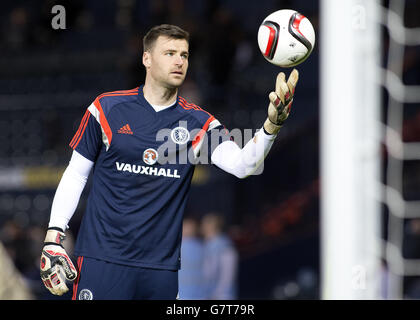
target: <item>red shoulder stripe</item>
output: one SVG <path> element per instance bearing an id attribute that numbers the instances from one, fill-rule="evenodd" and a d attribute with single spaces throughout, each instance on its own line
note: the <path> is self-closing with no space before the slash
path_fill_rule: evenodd
<path id="1" fill-rule="evenodd" d="M 87 118 L 85 122 L 78 138 L 73 144 L 71 147 L 74 149 L 75 149 L 81 140 L 82 138 L 88 123 L 89 117 L 90 119 L 90 113 L 89 111 Z"/>
<path id="2" fill-rule="evenodd" d="M 87 125 L 90 114 L 89 110 L 86 110 L 86 111 L 82 119 L 78 129 L 76 133 L 70 143 L 71 144 L 69 144 L 72 149 L 75 149 L 75 145 L 74 147 L 75 142 L 79 140 L 83 134 L 84 131 Z"/>
<path id="3" fill-rule="evenodd" d="M 129 92 L 117 94 L 105 94 L 105 93 L 100 95 L 100 96 L 97 97 L 98 100 L 104 98 L 102 97 L 118 96 L 122 96 L 137 95 L 137 91 L 133 91 L 135 92 Z"/>
<path id="4" fill-rule="evenodd" d="M 107 92 L 101 94 L 96 98 L 102 98 L 102 96 L 119 95 L 123 95 L 133 93 L 137 93 L 138 89 L 138 87 L 133 89 L 127 90 L 121 90 L 117 91 Z"/>
<path id="5" fill-rule="evenodd" d="M 183 97 L 179 96 L 179 103 L 184 109 L 188 110 L 193 109 L 198 111 L 202 111 L 206 113 L 211 117 L 213 117 L 213 115 L 208 112 L 197 105 L 192 103 L 187 102 Z"/>
<path id="6" fill-rule="evenodd" d="M 105 115 L 98 97 L 94 102 L 94 105 L 99 112 L 99 122 L 108 140 L 109 145 L 111 144 L 112 138 L 112 131 L 105 116 Z"/>

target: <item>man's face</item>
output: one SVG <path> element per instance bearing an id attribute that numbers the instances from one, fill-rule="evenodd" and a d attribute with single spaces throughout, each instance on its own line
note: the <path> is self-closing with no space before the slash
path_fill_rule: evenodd
<path id="1" fill-rule="evenodd" d="M 163 36 L 159 36 L 151 50 L 143 53 L 143 63 L 145 66 L 148 74 L 154 81 L 167 88 L 176 88 L 182 85 L 186 75 L 188 67 L 188 52 L 189 46 L 187 41 L 183 39 L 173 39 Z"/>

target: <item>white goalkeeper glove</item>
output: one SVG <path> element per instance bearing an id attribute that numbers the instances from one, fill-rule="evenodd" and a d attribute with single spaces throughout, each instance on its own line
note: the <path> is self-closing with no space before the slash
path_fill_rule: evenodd
<path id="1" fill-rule="evenodd" d="M 286 83 L 286 75 L 281 71 L 277 76 L 276 81 L 275 92 L 271 92 L 269 95 L 269 99 L 270 101 L 268 109 L 268 116 L 264 124 L 264 130 L 269 134 L 274 135 L 278 133 L 284 122 L 288 117 L 290 112 L 294 94 L 295 88 L 298 82 L 299 74 L 297 70 L 293 69 Z"/>
<path id="2" fill-rule="evenodd" d="M 69 290 L 66 284 L 66 279 L 71 281 L 76 279 L 77 275 L 77 271 L 68 255 L 67 254 L 62 244 L 65 238 L 65 233 L 59 228 L 52 227 L 48 228 L 41 256 L 40 265 L 40 272 L 41 278 L 45 286 L 52 294 L 61 296 Z"/>

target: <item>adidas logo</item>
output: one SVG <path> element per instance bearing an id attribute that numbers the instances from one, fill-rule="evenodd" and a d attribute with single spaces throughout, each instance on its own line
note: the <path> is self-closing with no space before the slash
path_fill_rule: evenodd
<path id="1" fill-rule="evenodd" d="M 130 124 L 127 124 L 125 125 L 118 130 L 118 133 L 123 134 L 130 134 L 132 135 L 133 133 L 129 125 Z"/>

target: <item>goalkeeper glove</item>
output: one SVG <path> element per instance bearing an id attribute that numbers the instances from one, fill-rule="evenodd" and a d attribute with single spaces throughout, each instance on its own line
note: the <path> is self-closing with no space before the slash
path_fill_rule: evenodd
<path id="1" fill-rule="evenodd" d="M 45 286 L 52 294 L 61 296 L 69 290 L 65 280 L 74 280 L 77 276 L 77 272 L 71 260 L 67 254 L 62 244 L 65 238 L 64 232 L 59 228 L 51 227 L 53 228 L 48 228 L 41 256 L 40 265 L 40 272 L 41 278 Z"/>
<path id="2" fill-rule="evenodd" d="M 269 95 L 269 99 L 270 101 L 268 109 L 268 116 L 264 124 L 264 130 L 269 134 L 273 135 L 277 134 L 286 119 L 288 118 L 293 100 L 294 92 L 298 81 L 299 75 L 297 70 L 293 69 L 286 83 L 285 73 L 281 72 L 277 75 L 276 81 L 275 92 L 271 92 Z"/>

